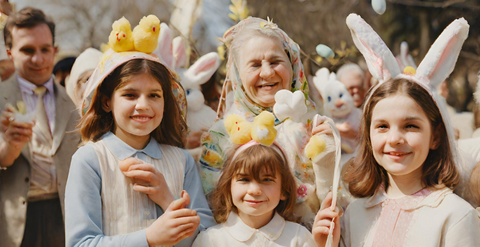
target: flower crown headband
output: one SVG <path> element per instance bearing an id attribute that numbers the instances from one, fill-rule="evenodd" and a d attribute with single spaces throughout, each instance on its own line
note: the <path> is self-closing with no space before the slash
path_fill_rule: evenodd
<path id="1" fill-rule="evenodd" d="M 160 31 L 160 20 L 154 15 L 150 15 L 142 18 L 137 26 L 132 30 L 129 22 L 124 16 L 112 24 L 112 30 L 109 36 L 109 47 L 111 48 L 104 53 L 102 59 L 95 69 L 88 81 L 86 83 L 85 94 L 80 112 L 82 116 L 89 110 L 98 91 L 105 78 L 113 72 L 119 66 L 131 60 L 138 59 L 144 59 L 156 62 L 164 66 L 171 75 L 172 81 L 171 89 L 181 111 L 183 118 L 186 118 L 187 105 L 185 91 L 179 82 L 180 80 L 177 74 L 169 69 L 156 55 L 151 53 L 157 48 Z"/>
<path id="2" fill-rule="evenodd" d="M 280 155 L 285 162 L 287 162 L 284 150 L 277 144 L 275 142 L 277 131 L 274 126 L 275 122 L 275 118 L 273 114 L 267 111 L 264 111 L 254 118 L 253 124 L 237 114 L 231 114 L 225 119 L 224 124 L 232 142 L 233 143 L 242 145 L 235 151 L 232 160 L 233 160 L 242 152 L 250 147 L 257 145 L 271 146 L 272 144 L 278 148 L 274 148 Z"/>

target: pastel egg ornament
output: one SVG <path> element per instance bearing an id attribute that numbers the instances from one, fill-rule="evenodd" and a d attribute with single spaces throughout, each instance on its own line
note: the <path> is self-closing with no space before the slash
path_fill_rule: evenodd
<path id="1" fill-rule="evenodd" d="M 372 7 L 377 14 L 382 15 L 386 10 L 386 1 L 384 0 L 372 0 Z"/>
<path id="2" fill-rule="evenodd" d="M 325 45 L 321 44 L 320 44 L 316 46 L 316 51 L 318 55 L 321 55 L 319 56 L 329 59 L 327 58 L 332 58 L 336 55 L 335 54 L 331 48 Z"/>

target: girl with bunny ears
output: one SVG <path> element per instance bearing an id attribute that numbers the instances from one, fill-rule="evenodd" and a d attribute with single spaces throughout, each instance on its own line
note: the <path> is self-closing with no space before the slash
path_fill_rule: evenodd
<path id="1" fill-rule="evenodd" d="M 193 158 L 183 149 L 186 131 L 185 114 L 185 93 L 179 84 L 175 74 L 162 63 L 157 56 L 135 50 L 129 51 L 115 51 L 111 44 L 111 49 L 106 52 L 87 83 L 82 111 L 84 115 L 79 125 L 83 141 L 88 143 L 77 150 L 73 157 L 66 189 L 65 210 L 66 246 L 127 246 L 138 247 L 174 245 L 190 247 L 198 231 L 214 224 L 213 218 L 202 190 L 200 178 Z"/>
<path id="2" fill-rule="evenodd" d="M 353 40 L 366 59 L 370 72 L 381 82 L 370 91 L 364 106 L 364 114 L 362 122 L 362 134 L 359 155 L 351 166 L 347 168 L 344 179 L 351 194 L 359 199 L 349 205 L 344 215 L 342 228 L 339 223 L 339 214 L 331 209 L 331 195 L 327 196 L 317 216 L 313 230 L 314 237 L 319 246 L 338 246 L 342 232 L 341 246 L 480 246 L 480 227 L 478 215 L 474 208 L 452 191 L 459 183 L 461 175 L 458 168 L 460 163 L 452 133 L 452 128 L 442 99 L 438 97 L 434 89 L 451 73 L 462 45 L 468 34 L 468 25 L 464 19 L 458 19 L 448 26 L 432 46 L 416 72 L 413 68 L 406 69 L 407 74 L 402 75 L 393 55 L 373 29 L 358 15 L 352 14 L 347 17 L 347 24 L 351 30 Z"/>

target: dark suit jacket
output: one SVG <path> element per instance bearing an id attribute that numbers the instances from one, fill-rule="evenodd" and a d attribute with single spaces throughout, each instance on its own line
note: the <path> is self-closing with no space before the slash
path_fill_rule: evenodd
<path id="1" fill-rule="evenodd" d="M 5 169 L 0 169 L 0 245 L 6 247 L 16 247 L 20 246 L 23 236 L 26 220 L 27 198 L 30 182 L 29 183 L 31 157 L 28 145 L 25 146 L 20 155 L 11 166 Z M 54 89 L 55 105 L 56 109 L 55 126 L 53 135 L 54 163 L 56 168 L 58 187 L 61 205 L 63 210 L 65 187 L 70 165 L 71 158 L 77 149 L 80 140 L 80 136 L 78 132 L 74 131 L 80 117 L 74 105 L 66 93 L 64 88 L 55 84 Z M 2 111 L 7 103 L 15 105 L 17 101 L 21 101 L 22 99 L 16 73 L 7 80 L 0 83 L 0 107 Z"/>

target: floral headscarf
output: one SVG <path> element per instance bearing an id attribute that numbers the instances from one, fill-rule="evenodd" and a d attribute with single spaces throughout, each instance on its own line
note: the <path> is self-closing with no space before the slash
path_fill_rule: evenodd
<path id="1" fill-rule="evenodd" d="M 277 33 L 292 65 L 293 77 L 291 83 L 291 92 L 300 91 L 305 95 L 305 103 L 308 108 L 304 122 L 300 123 L 296 122 L 274 120 L 278 133 L 275 141 L 286 151 L 286 156 L 291 170 L 297 182 L 297 203 L 308 201 L 307 197 L 315 197 L 315 176 L 311 160 L 305 156 L 304 151 L 306 145 L 310 139 L 312 128 L 312 120 L 316 113 L 314 104 L 308 97 L 309 89 L 300 58 L 300 48 L 288 35 L 274 24 L 258 18 L 249 17 L 227 31 L 223 37 L 227 44 L 240 35 L 244 35 L 241 30 L 252 25 L 258 25 L 253 28 L 268 28 Z M 220 118 L 202 137 L 203 152 L 199 162 L 201 163 L 201 176 L 204 189 L 207 195 L 214 188 L 229 151 L 237 146 L 231 142 L 223 124 L 224 120 L 229 114 L 237 114 L 250 121 L 263 111 L 272 112 L 272 107 L 263 107 L 251 100 L 245 93 L 237 65 L 234 60 L 234 55 L 230 51 L 227 66 L 227 74 L 222 94 L 227 99 L 219 105 Z M 311 206 L 312 212 L 319 209 Z"/>
<path id="2" fill-rule="evenodd" d="M 233 113 L 238 114 L 245 114 L 246 119 L 251 119 L 265 110 L 272 111 L 270 108 L 263 107 L 252 101 L 245 92 L 240 76 L 238 67 L 235 61 L 233 52 L 229 52 L 227 66 L 227 74 L 221 95 L 227 99 L 221 102 L 219 107 L 221 111 L 225 111 L 221 118 Z M 235 36 L 241 32 L 244 28 L 252 25 L 256 25 L 260 28 L 273 30 L 281 38 L 281 42 L 287 54 L 292 65 L 293 77 L 290 85 L 292 93 L 299 90 L 305 94 L 305 98 L 308 98 L 309 89 L 307 81 L 305 77 L 304 70 L 300 57 L 300 47 L 282 30 L 275 24 L 271 22 L 266 22 L 259 18 L 249 17 L 231 28 L 225 32 L 223 39 L 229 43 L 233 42 Z M 308 108 L 315 110 L 314 104 L 309 99 L 306 102 Z M 230 106 L 226 104 L 233 102 L 233 105 Z"/>

